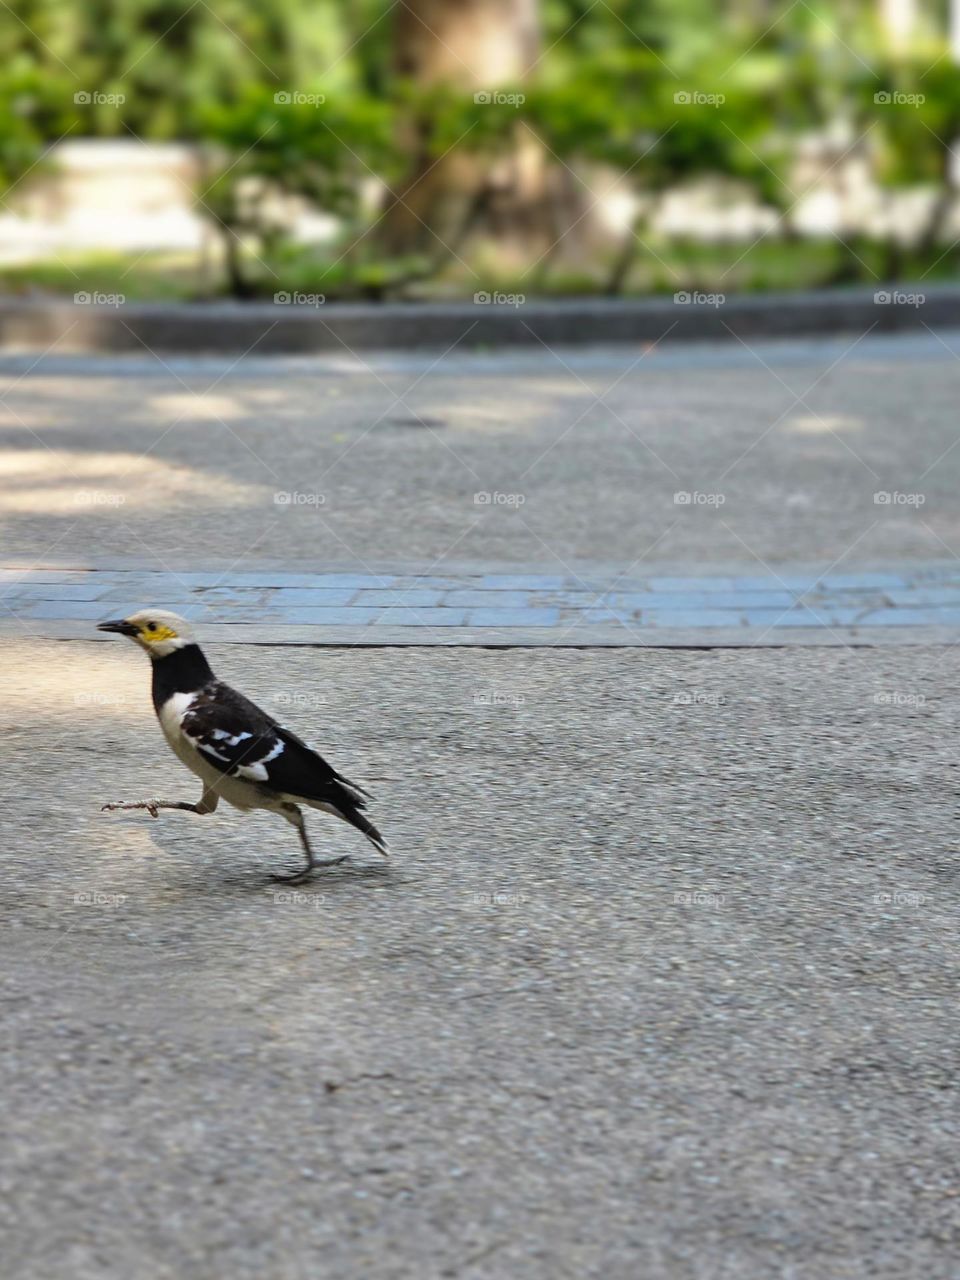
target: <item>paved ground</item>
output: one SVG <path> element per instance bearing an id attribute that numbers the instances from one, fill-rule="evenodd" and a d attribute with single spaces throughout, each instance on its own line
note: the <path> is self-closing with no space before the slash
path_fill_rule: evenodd
<path id="1" fill-rule="evenodd" d="M 960 449 L 956 448 L 957 333 L 883 339 L 855 334 L 840 341 L 606 352 L 552 352 L 487 358 L 459 353 L 405 359 L 348 353 L 310 361 L 157 361 L 145 353 L 140 361 L 0 361 L 7 374 L 0 406 L 0 517 L 5 555 L 34 560 L 107 554 L 152 557 L 160 570 L 207 558 L 250 569 L 259 556 L 309 570 L 337 559 L 361 573 L 389 557 L 441 571 L 446 560 L 511 562 L 551 571 L 599 561 L 629 571 L 639 563 L 750 562 L 756 571 L 798 561 L 823 567 L 951 558 L 960 553 Z"/>
<path id="2" fill-rule="evenodd" d="M 0 900 L 0 1089 L 7 1103 L 0 1208 L 10 1280 L 323 1280 L 332 1279 L 582 1280 L 959 1280 L 955 720 L 958 509 L 955 334 L 923 337 L 698 349 L 471 356 L 219 362 L 0 360 L 0 533 L 14 611 L 0 643 L 0 808 L 8 835 Z M 375 816 L 396 849 L 386 866 L 356 836 L 316 815 L 312 829 L 324 852 L 352 850 L 358 860 L 281 896 L 265 876 L 300 857 L 290 830 L 269 817 L 101 814 L 103 800 L 196 794 L 153 723 L 144 659 L 123 640 L 85 638 L 95 618 L 164 589 L 209 619 L 216 665 L 379 795 Z M 402 609 L 501 610 L 489 643 L 541 648 L 350 648 L 352 628 L 302 618 L 302 609 L 376 609 L 361 629 L 385 639 L 380 591 L 435 591 Z M 721 649 L 765 603 L 771 609 L 897 614 L 912 648 Z M 663 600 L 695 613 L 689 650 L 555 648 L 599 601 L 661 644 Z M 350 597 L 336 604 L 291 593 L 347 590 L 321 574 L 351 575 Z M 916 611 L 937 612 L 943 643 L 925 648 Z M 510 625 L 502 610 L 549 613 L 549 626 Z M 465 589 L 500 598 L 466 604 Z"/>
<path id="3" fill-rule="evenodd" d="M 957 936 L 955 650 L 784 650 L 775 652 L 323 650 L 224 647 L 212 655 L 223 672 L 327 748 L 332 760 L 377 790 L 376 816 L 396 848 L 389 868 L 367 858 L 365 844 L 316 815 L 312 828 L 325 851 L 351 849 L 359 860 L 281 898 L 265 873 L 298 862 L 291 832 L 269 817 L 99 814 L 103 799 L 193 795 L 192 781 L 164 748 L 148 703 L 146 663 L 131 645 L 0 640 L 4 755 L 0 800 L 8 836 L 2 893 L 0 1084 L 7 1105 L 0 1205 L 6 1276 L 54 1280 L 381 1277 L 543 1278 L 956 1280 L 958 1255 Z"/>

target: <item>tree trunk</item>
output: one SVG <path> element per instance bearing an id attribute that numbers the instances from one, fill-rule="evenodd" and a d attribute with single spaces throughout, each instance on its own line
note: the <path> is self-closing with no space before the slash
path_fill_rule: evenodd
<path id="1" fill-rule="evenodd" d="M 503 239 L 513 235 L 528 242 L 536 234 L 548 245 L 543 203 L 548 199 L 545 155 L 530 133 L 519 126 L 514 152 L 491 166 L 457 149 L 438 161 L 429 149 L 430 119 L 410 120 L 398 143 L 411 157 L 407 175 L 390 196 L 381 239 L 392 253 L 427 252 L 441 256 L 462 238 L 466 228 Z M 424 89 L 446 84 L 470 93 L 495 92 L 500 85 L 518 85 L 535 64 L 540 46 L 538 0 L 406 0 L 397 6 L 394 47 L 396 74 Z M 490 110 L 510 112 L 514 107 L 491 102 Z"/>
<path id="2" fill-rule="evenodd" d="M 492 89 L 502 84 L 522 80 L 536 59 L 540 42 L 537 0 L 406 0 L 398 5 L 395 32 L 395 68 L 398 74 L 425 87 L 445 82 L 474 90 Z"/>
<path id="3" fill-rule="evenodd" d="M 894 52 L 903 55 L 916 31 L 917 7 L 916 0 L 880 0 L 880 22 L 890 48 Z"/>

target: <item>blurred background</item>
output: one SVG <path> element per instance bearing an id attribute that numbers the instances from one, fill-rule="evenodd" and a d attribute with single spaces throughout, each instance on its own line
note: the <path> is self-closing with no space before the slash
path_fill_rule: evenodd
<path id="1" fill-rule="evenodd" d="M 154 0 L 12 0 L 0 35 L 0 291 L 20 296 L 120 293 L 127 299 L 275 298 L 279 301 L 577 294 L 636 295 L 694 289 L 730 292 L 954 277 L 960 233 L 953 142 L 960 134 L 960 1 L 896 0 L 773 3 L 761 0 Z"/>

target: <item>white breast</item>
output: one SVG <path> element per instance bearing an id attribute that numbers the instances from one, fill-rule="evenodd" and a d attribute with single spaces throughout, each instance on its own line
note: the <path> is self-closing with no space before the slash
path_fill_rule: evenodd
<path id="1" fill-rule="evenodd" d="M 174 694 L 159 708 L 158 716 L 163 733 L 170 746 L 179 759 L 194 773 L 208 783 L 218 776 L 217 771 L 201 758 L 193 745 L 181 730 L 181 723 L 197 695 L 193 693 L 178 692 Z"/>
<path id="2" fill-rule="evenodd" d="M 176 750 L 182 739 L 180 723 L 196 697 L 195 693 L 178 692 L 173 694 L 159 708 L 158 715 L 162 730 L 170 745 Z"/>
<path id="3" fill-rule="evenodd" d="M 193 693 L 175 693 L 159 708 L 158 716 L 164 736 L 177 757 L 196 775 L 203 781 L 205 789 L 215 790 L 227 803 L 244 810 L 255 808 L 275 808 L 277 803 L 265 800 L 255 785 L 241 778 L 231 778 L 217 768 L 211 761 L 204 759 L 181 729 L 181 722 L 190 709 L 197 695 Z M 229 735 L 221 732 L 224 739 L 233 745 L 250 734 Z"/>

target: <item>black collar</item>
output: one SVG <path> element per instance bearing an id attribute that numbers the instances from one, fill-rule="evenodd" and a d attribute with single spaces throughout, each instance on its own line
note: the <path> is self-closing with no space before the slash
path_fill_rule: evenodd
<path id="1" fill-rule="evenodd" d="M 197 691 L 213 678 L 213 672 L 199 646 L 192 643 L 163 657 L 153 661 L 152 691 L 154 705 L 157 710 L 175 693 Z"/>

